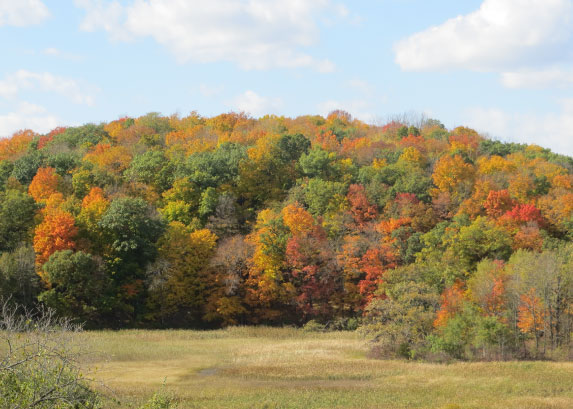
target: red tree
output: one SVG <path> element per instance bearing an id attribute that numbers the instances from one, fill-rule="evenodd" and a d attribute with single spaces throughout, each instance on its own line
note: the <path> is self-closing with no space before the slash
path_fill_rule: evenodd
<path id="1" fill-rule="evenodd" d="M 357 226 L 362 228 L 369 222 L 375 219 L 378 214 L 377 207 L 369 203 L 363 186 L 361 185 L 354 184 L 349 187 L 347 198 L 351 206 L 350 210 Z"/>

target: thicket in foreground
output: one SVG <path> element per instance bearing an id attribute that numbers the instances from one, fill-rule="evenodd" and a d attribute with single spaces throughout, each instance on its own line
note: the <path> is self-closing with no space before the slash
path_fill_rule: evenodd
<path id="1" fill-rule="evenodd" d="M 56 317 L 54 310 L 41 307 L 32 310 L 16 305 L 8 300 L 0 304 L 0 408 L 8 409 L 95 409 L 114 406 L 112 398 L 103 396 L 93 388 L 95 381 L 85 375 L 91 371 L 85 365 L 87 355 L 94 352 L 86 343 L 85 337 L 78 336 L 82 330 L 81 325 L 75 324 L 68 318 Z M 177 407 L 175 399 L 166 391 L 162 389 L 156 393 L 140 409 L 173 409 Z"/>
<path id="2" fill-rule="evenodd" d="M 76 338 L 80 327 L 68 319 L 55 317 L 52 310 L 41 308 L 33 311 L 13 306 L 5 301 L 0 307 L 0 352 L 2 356 L 0 363 L 0 407 L 8 409 L 25 408 L 71 408 L 101 408 L 98 394 L 92 390 L 87 379 L 82 374 L 79 358 L 84 354 L 83 344 Z"/>

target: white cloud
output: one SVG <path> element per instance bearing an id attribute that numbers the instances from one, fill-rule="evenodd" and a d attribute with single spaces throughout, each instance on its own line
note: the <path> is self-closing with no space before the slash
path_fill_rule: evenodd
<path id="1" fill-rule="evenodd" d="M 4 114 L 0 114 L 0 137 L 6 137 L 11 135 L 15 132 L 22 129 L 31 129 L 37 132 L 44 133 L 56 128 L 61 122 L 58 118 L 48 113 L 44 107 L 26 102 L 21 102 L 15 111 Z"/>
<path id="2" fill-rule="evenodd" d="M 371 94 L 373 91 L 373 86 L 369 83 L 366 81 L 359 79 L 355 78 L 348 81 L 348 86 L 364 94 Z"/>
<path id="3" fill-rule="evenodd" d="M 573 155 L 573 99 L 565 99 L 560 101 L 561 108 L 560 112 L 547 114 L 523 113 L 512 113 L 497 109 L 473 108 L 466 112 L 464 124 L 477 130 L 508 141 L 524 143 L 533 143 L 550 149 L 556 152 L 568 155 Z"/>
<path id="4" fill-rule="evenodd" d="M 41 23 L 50 16 L 50 12 L 44 3 L 40 0 L 0 0 L 0 26 L 9 25 L 22 27 Z"/>
<path id="5" fill-rule="evenodd" d="M 80 26 L 83 31 L 94 31 L 101 29 L 107 31 L 113 40 L 129 40 L 131 37 L 130 33 L 122 25 L 121 19 L 125 18 L 126 8 L 117 1 L 110 2 L 102 0 L 75 0 L 76 6 L 86 10 L 86 15 Z"/>
<path id="6" fill-rule="evenodd" d="M 319 35 L 318 19 L 328 15 L 340 18 L 347 14 L 346 9 L 330 0 L 210 0 L 136 0 L 128 5 L 123 5 L 116 1 L 90 0 L 75 0 L 76 5 L 86 10 L 86 16 L 80 27 L 85 31 L 105 30 L 112 40 L 127 41 L 140 37 L 151 37 L 171 51 L 180 62 L 193 61 L 203 63 L 221 61 L 232 62 L 247 70 L 258 70 L 276 67 L 289 68 L 310 67 L 322 72 L 328 72 L 334 69 L 333 63 L 324 59 L 318 59 L 300 50 L 317 43 Z"/>
<path id="7" fill-rule="evenodd" d="M 49 47 L 42 50 L 42 54 L 52 57 L 59 58 L 67 60 L 78 61 L 82 60 L 82 57 L 78 55 L 67 52 L 64 51 L 54 47 Z"/>
<path id="8" fill-rule="evenodd" d="M 223 92 L 225 86 L 221 85 L 213 85 L 203 84 L 203 83 L 199 85 L 199 90 L 202 95 L 210 98 L 219 95 Z"/>
<path id="9" fill-rule="evenodd" d="M 508 88 L 545 88 L 549 87 L 564 88 L 573 86 L 573 69 L 569 68 L 552 67 L 539 70 L 531 70 L 531 69 L 512 72 L 504 72 L 501 76 L 501 81 L 504 86 Z"/>
<path id="10" fill-rule="evenodd" d="M 232 108 L 241 111 L 248 113 L 256 117 L 264 116 L 266 114 L 270 114 L 278 112 L 283 105 L 282 100 L 276 98 L 274 99 L 261 96 L 251 90 L 248 90 L 235 98 L 231 103 Z"/>
<path id="11" fill-rule="evenodd" d="M 440 25 L 415 34 L 395 44 L 396 61 L 402 69 L 414 71 L 430 70 L 461 69 L 492 71 L 514 71 L 516 67 L 528 66 L 549 61 L 571 58 L 569 51 L 571 49 L 573 9 L 572 0 L 484 0 L 479 9 L 469 14 L 451 19 Z"/>
<path id="12" fill-rule="evenodd" d="M 51 47 L 43 50 L 43 53 L 46 55 L 54 56 L 58 56 L 62 55 L 62 52 L 55 48 Z"/>
<path id="13" fill-rule="evenodd" d="M 76 80 L 71 79 L 54 75 L 46 72 L 42 73 L 31 72 L 26 70 L 20 70 L 12 74 L 8 75 L 2 80 L 0 80 L 0 97 L 9 98 L 13 98 L 23 91 L 36 90 L 47 92 L 53 92 L 64 96 L 78 104 L 93 105 L 94 101 L 93 97 L 84 92 L 79 84 Z"/>

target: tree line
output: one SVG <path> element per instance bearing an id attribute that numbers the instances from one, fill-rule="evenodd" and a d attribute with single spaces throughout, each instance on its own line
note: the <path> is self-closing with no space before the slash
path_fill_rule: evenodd
<path id="1" fill-rule="evenodd" d="M 341 110 L 326 116 L 267 116 L 255 119 L 238 112 L 204 118 L 194 112 L 185 117 L 150 114 L 137 118 L 123 118 L 104 124 L 54 129 L 45 135 L 23 130 L 0 142 L 0 295 L 24 306 L 42 304 L 86 324 L 87 328 L 166 327 L 214 328 L 233 324 L 302 325 L 309 323 L 343 329 L 360 326 L 376 340 L 381 352 L 409 357 L 439 353 L 457 357 L 505 357 L 568 353 L 573 321 L 573 159 L 536 146 L 490 140 L 463 126 L 448 131 L 438 120 L 425 119 L 415 126 L 396 120 L 382 126 L 365 124 Z"/>

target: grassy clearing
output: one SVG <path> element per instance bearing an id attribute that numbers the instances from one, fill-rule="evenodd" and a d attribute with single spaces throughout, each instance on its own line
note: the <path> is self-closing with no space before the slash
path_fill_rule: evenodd
<path id="1" fill-rule="evenodd" d="M 97 350 L 85 364 L 97 368 L 96 377 L 113 390 L 122 407 L 130 407 L 147 398 L 165 382 L 167 386 L 180 400 L 182 408 L 477 408 L 539 408 L 573 408 L 573 363 L 532 362 L 460 363 L 450 365 L 373 360 L 366 357 L 369 345 L 356 334 L 346 332 L 310 333 L 288 328 L 231 328 L 217 331 L 152 331 L 88 332 L 84 334 Z"/>

